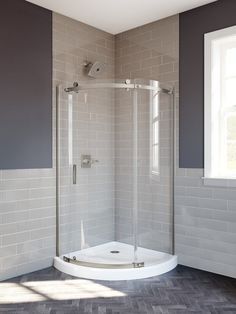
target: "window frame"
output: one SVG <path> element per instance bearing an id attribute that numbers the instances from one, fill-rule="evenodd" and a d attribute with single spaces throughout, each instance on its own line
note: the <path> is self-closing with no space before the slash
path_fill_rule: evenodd
<path id="1" fill-rule="evenodd" d="M 236 112 L 234 107 L 223 108 L 221 104 L 222 102 L 222 94 L 223 86 L 222 81 L 223 79 L 222 63 L 222 45 L 216 40 L 225 39 L 226 44 L 228 42 L 227 37 L 235 36 L 235 42 L 236 40 L 236 26 L 231 27 L 205 34 L 204 39 L 205 43 L 204 50 L 205 57 L 204 72 L 204 143 L 204 179 L 206 184 L 214 185 L 212 179 L 220 180 L 220 181 L 223 186 L 224 180 L 236 180 L 236 171 L 233 173 L 227 173 L 226 168 L 222 173 L 222 169 L 224 162 L 224 156 L 222 148 L 225 137 L 221 129 L 223 122 L 225 118 L 225 122 L 228 114 Z M 216 83 L 218 88 L 218 100 L 213 93 L 212 85 L 216 86 Z M 212 53 L 212 49 L 217 46 L 218 44 L 219 54 Z M 214 153 L 218 150 L 222 152 L 219 157 Z M 218 136 L 219 140 L 214 142 L 214 136 Z M 212 103 L 219 107 L 213 110 Z M 214 67 L 214 63 L 216 63 L 219 62 L 219 67 Z M 221 115 L 216 118 L 217 113 Z M 214 60 L 214 58 L 218 58 L 218 60 Z M 227 186 L 228 182 L 224 182 Z M 220 74 L 220 80 L 218 79 Z"/>

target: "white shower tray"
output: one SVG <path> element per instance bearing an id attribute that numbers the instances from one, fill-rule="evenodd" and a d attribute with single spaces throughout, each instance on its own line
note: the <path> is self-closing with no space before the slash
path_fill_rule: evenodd
<path id="1" fill-rule="evenodd" d="M 111 265 L 124 265 L 133 263 L 134 247 L 130 245 L 118 242 L 111 242 L 93 247 L 54 258 L 54 267 L 62 272 L 66 273 L 73 276 L 90 279 L 99 280 L 129 280 L 145 278 L 156 276 L 167 272 L 173 269 L 177 266 L 177 257 L 178 256 L 138 247 L 138 262 L 144 262 L 144 267 L 136 268 L 119 268 L 113 269 Z M 83 265 L 76 265 L 63 260 L 64 257 L 71 258 L 76 257 L 76 260 L 86 264 Z M 108 265 L 107 268 L 91 267 L 91 265 Z M 113 251 L 117 251 L 120 253 L 110 253 Z M 90 266 L 83 266 L 87 264 L 91 263 Z"/>

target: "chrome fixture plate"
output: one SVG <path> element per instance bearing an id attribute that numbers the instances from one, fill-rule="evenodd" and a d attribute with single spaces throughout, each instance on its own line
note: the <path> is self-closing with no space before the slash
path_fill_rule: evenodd
<path id="1" fill-rule="evenodd" d="M 91 155 L 81 155 L 81 168 L 91 168 L 92 162 L 92 160 Z"/>
<path id="2" fill-rule="evenodd" d="M 92 158 L 91 155 L 81 155 L 81 168 L 91 168 L 91 167 L 94 163 L 98 163 L 99 161 L 99 160 Z"/>

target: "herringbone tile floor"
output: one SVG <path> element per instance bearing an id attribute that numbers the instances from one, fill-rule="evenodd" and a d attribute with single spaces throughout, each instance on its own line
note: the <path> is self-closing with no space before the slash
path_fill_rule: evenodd
<path id="1" fill-rule="evenodd" d="M 94 281 L 75 278 L 61 273 L 53 268 L 43 270 L 0 283 L 0 313 L 25 314 L 35 314 L 39 313 L 46 314 L 121 314 L 184 314 L 188 313 L 219 314 L 236 314 L 236 280 L 181 266 L 178 266 L 176 269 L 164 275 L 143 280 L 112 282 Z"/>

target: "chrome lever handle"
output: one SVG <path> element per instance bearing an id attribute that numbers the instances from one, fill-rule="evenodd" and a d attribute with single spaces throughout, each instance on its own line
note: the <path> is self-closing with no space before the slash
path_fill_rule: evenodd
<path id="1" fill-rule="evenodd" d="M 76 185 L 77 183 L 77 166 L 75 163 L 73 166 L 73 185 Z"/>

